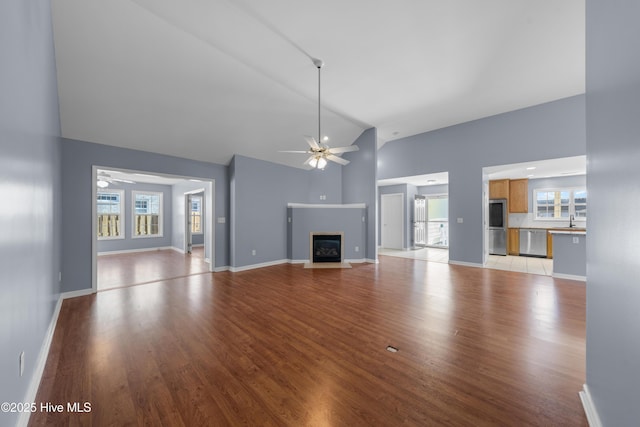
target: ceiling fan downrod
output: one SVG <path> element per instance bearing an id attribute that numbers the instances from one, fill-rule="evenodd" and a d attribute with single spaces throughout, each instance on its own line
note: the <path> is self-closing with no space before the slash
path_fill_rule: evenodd
<path id="1" fill-rule="evenodd" d="M 318 71 L 318 144 L 322 144 L 321 131 L 321 69 L 324 65 L 324 63 L 321 59 L 313 58 L 313 64 L 317 67 Z"/>

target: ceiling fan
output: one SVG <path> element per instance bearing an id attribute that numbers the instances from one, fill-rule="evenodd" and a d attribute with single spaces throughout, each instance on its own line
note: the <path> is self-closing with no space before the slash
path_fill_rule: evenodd
<path id="1" fill-rule="evenodd" d="M 97 180 L 96 185 L 100 188 L 107 188 L 111 184 L 127 183 L 132 184 L 136 183 L 133 181 L 117 178 L 112 177 L 107 173 L 102 171 L 97 174 Z"/>
<path id="2" fill-rule="evenodd" d="M 313 64 L 318 68 L 318 140 L 311 136 L 304 137 L 310 147 L 309 149 L 304 151 L 298 150 L 293 150 L 279 151 L 283 153 L 291 153 L 308 154 L 309 156 L 303 165 L 309 165 L 313 168 L 320 169 L 324 169 L 328 163 L 328 161 L 332 161 L 341 165 L 346 165 L 350 162 L 336 154 L 356 151 L 360 148 L 356 145 L 330 148 L 327 144 L 323 143 L 327 138 L 322 139 L 321 135 L 321 102 L 320 79 L 321 69 L 325 63 L 322 60 L 313 58 Z"/>

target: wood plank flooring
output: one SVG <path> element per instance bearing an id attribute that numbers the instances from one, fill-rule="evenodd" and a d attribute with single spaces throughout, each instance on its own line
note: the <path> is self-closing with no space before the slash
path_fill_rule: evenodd
<path id="1" fill-rule="evenodd" d="M 98 256 L 97 261 L 97 284 L 98 290 L 103 290 L 141 284 L 202 273 L 209 271 L 209 266 L 204 259 L 204 247 L 195 247 L 191 254 L 182 254 L 170 249 L 147 251 L 131 253 L 109 254 Z"/>
<path id="2" fill-rule="evenodd" d="M 235 273 L 206 273 L 101 292 L 64 301 L 36 401 L 57 403 L 90 402 L 91 413 L 32 413 L 30 426 L 160 426 L 572 426 L 588 426 L 578 396 L 585 379 L 585 284 L 543 276 L 380 256 L 380 264 L 354 264 L 352 269 L 305 269 L 300 265 L 282 265 Z M 400 349 L 396 354 L 386 350 L 388 344 Z"/>

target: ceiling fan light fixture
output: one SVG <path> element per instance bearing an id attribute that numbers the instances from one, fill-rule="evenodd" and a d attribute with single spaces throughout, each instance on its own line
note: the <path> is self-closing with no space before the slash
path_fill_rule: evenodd
<path id="1" fill-rule="evenodd" d="M 317 162 L 317 168 L 322 170 L 326 167 L 327 163 L 326 159 L 324 157 L 320 157 Z"/>
<path id="2" fill-rule="evenodd" d="M 322 136 L 321 125 L 321 78 L 320 80 L 321 69 L 324 64 L 322 60 L 313 58 L 313 62 L 318 70 L 318 132 L 317 141 L 314 137 L 307 135 L 304 137 L 310 148 L 305 151 L 280 151 L 282 152 L 306 154 L 309 156 L 303 165 L 308 165 L 315 169 L 319 169 L 323 170 L 330 160 L 343 166 L 349 164 L 349 160 L 342 158 L 342 154 L 348 152 L 358 151 L 359 147 L 356 145 L 330 148 L 326 143 L 330 138 L 326 135 Z"/>
<path id="3" fill-rule="evenodd" d="M 313 168 L 319 169 L 323 170 L 326 166 L 327 162 L 325 158 L 321 156 L 318 156 L 309 161 L 309 165 Z"/>

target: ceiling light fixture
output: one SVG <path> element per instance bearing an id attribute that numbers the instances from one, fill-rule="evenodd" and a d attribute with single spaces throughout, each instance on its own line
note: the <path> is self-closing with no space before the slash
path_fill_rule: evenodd
<path id="1" fill-rule="evenodd" d="M 98 180 L 96 185 L 100 188 L 104 188 L 108 187 L 109 183 L 107 181 L 103 180 Z"/>
<path id="2" fill-rule="evenodd" d="M 534 166 L 530 167 L 527 167 L 526 170 L 534 170 L 537 168 Z"/>
<path id="3" fill-rule="evenodd" d="M 321 155 L 314 158 L 309 161 L 309 165 L 310 165 L 314 168 L 320 169 L 324 169 L 326 167 L 327 163 L 326 159 L 322 156 Z"/>

